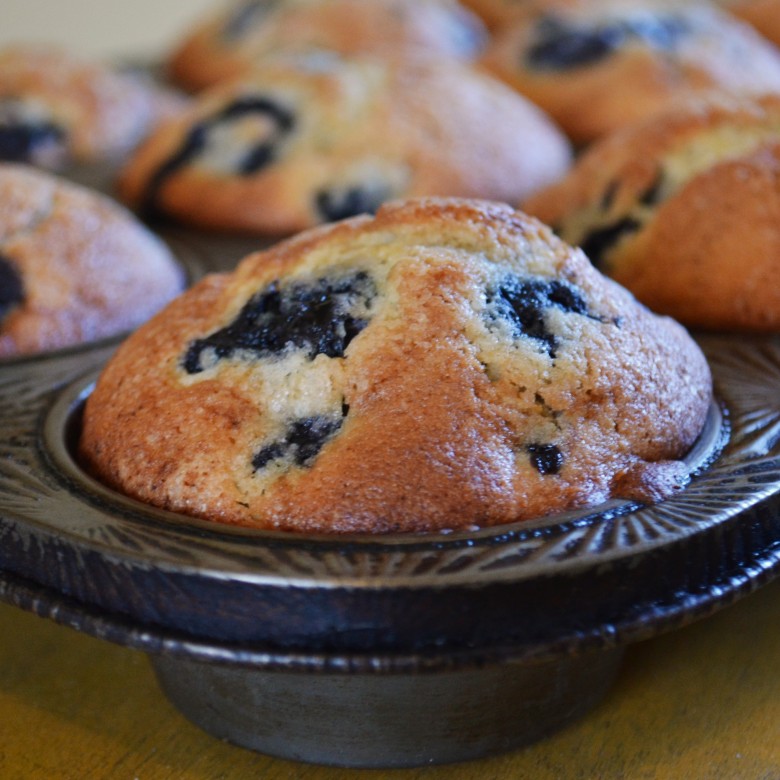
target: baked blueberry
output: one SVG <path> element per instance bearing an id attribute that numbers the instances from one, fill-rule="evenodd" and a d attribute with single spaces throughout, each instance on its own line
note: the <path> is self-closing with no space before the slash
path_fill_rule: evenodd
<path id="1" fill-rule="evenodd" d="M 12 99 L 0 100 L 0 159 L 13 162 L 35 162 L 39 153 L 45 153 L 62 145 L 65 138 L 65 130 L 53 122 L 40 117 L 33 117 L 20 101 Z"/>
<path id="2" fill-rule="evenodd" d="M 619 188 L 619 182 L 613 180 L 608 184 L 603 193 L 599 202 L 600 208 L 606 211 L 613 205 L 616 196 Z M 557 230 L 554 232 L 558 233 L 561 232 Z"/>
<path id="3" fill-rule="evenodd" d="M 9 259 L 0 254 L 0 323 L 15 306 L 23 303 L 25 297 L 23 280 L 15 264 Z"/>
<path id="4" fill-rule="evenodd" d="M 537 26 L 537 40 L 526 53 L 526 61 L 531 67 L 542 70 L 565 70 L 594 64 L 606 58 L 632 40 L 640 41 L 650 47 L 661 51 L 673 48 L 681 35 L 687 31 L 687 26 L 683 20 L 674 16 L 650 16 L 632 19 L 623 19 L 602 23 L 574 25 L 553 17 L 546 17 L 540 20 Z"/>
<path id="5" fill-rule="evenodd" d="M 562 454 L 557 446 L 552 444 L 530 444 L 525 447 L 530 455 L 531 463 L 542 476 L 558 474 L 563 465 L 564 459 Z"/>
<path id="6" fill-rule="evenodd" d="M 560 70 L 588 65 L 605 58 L 622 45 L 625 36 L 623 31 L 619 26 L 581 27 L 570 26 L 557 19 L 548 17 L 540 20 L 537 29 L 537 40 L 524 56 L 529 66 L 537 69 Z"/>
<path id="7" fill-rule="evenodd" d="M 640 223 L 637 219 L 630 217 L 623 217 L 608 225 L 591 230 L 580 240 L 580 246 L 591 261 L 597 268 L 601 268 L 604 263 L 605 256 L 613 246 L 619 242 L 623 237 L 636 231 L 640 228 Z"/>
<path id="8" fill-rule="evenodd" d="M 555 357 L 558 344 L 557 338 L 548 327 L 545 313 L 551 308 L 556 308 L 568 313 L 588 315 L 587 306 L 581 294 L 576 288 L 558 280 L 546 280 L 535 278 L 521 278 L 514 276 L 507 276 L 499 286 L 488 291 L 487 300 L 489 318 L 501 318 L 511 324 L 515 335 L 530 337 L 540 342 L 545 350 L 551 358 Z"/>
<path id="9" fill-rule="evenodd" d="M 390 189 L 382 185 L 355 185 L 346 187 L 334 187 L 318 191 L 315 196 L 316 211 L 323 220 L 329 222 L 344 219 L 361 214 L 374 214 L 381 204 L 391 196 Z"/>
<path id="10" fill-rule="evenodd" d="M 663 175 L 662 171 L 659 169 L 653 182 L 643 191 L 639 195 L 637 199 L 638 203 L 647 206 L 656 206 L 662 201 L 664 184 Z M 615 179 L 610 181 L 604 190 L 599 202 L 599 208 L 603 211 L 608 211 L 613 205 L 620 187 L 621 182 Z"/>
<path id="11" fill-rule="evenodd" d="M 299 466 L 306 467 L 310 466 L 324 445 L 342 427 L 343 417 L 312 416 L 296 420 L 291 422 L 284 437 L 264 447 L 254 455 L 252 462 L 254 470 L 259 470 L 273 461 L 278 459 L 289 460 Z"/>
<path id="12" fill-rule="evenodd" d="M 646 206 L 656 206 L 661 202 L 663 189 L 663 173 L 659 170 L 652 184 L 641 193 L 638 199 L 640 203 Z"/>
<path id="13" fill-rule="evenodd" d="M 342 357 L 351 340 L 369 323 L 368 310 L 376 292 L 373 280 L 367 273 L 359 271 L 346 276 L 320 278 L 311 282 L 294 282 L 284 287 L 275 282 L 257 293 L 246 303 L 234 321 L 224 328 L 190 344 L 183 361 L 184 369 L 191 374 L 198 373 L 216 361 L 246 352 L 262 357 L 277 355 L 291 349 L 304 350 L 310 359 L 321 353 L 329 357 Z"/>

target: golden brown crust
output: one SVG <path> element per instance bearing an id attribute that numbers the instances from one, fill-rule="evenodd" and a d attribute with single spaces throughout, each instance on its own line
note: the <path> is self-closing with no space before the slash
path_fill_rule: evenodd
<path id="1" fill-rule="evenodd" d="M 456 3 L 445 0 L 309 0 L 305 2 L 279 2 L 257 14 L 247 16 L 245 25 L 240 26 L 232 36 L 225 33 L 232 21 L 246 4 L 238 3 L 196 26 L 181 42 L 169 59 L 169 71 L 176 81 L 191 89 L 198 90 L 244 75 L 256 65 L 262 65 L 266 58 L 288 50 L 304 51 L 319 50 L 336 52 L 346 56 L 363 55 L 403 59 L 410 56 L 443 56 L 469 59 L 477 53 L 484 42 L 484 30 L 479 20 Z"/>
<path id="2" fill-rule="evenodd" d="M 50 47 L 17 45 L 0 50 L 0 101 L 16 100 L 19 105 L 14 112 L 57 126 L 63 133 L 57 149 L 39 158 L 17 161 L 55 168 L 66 162 L 86 162 L 116 158 L 129 152 L 157 122 L 178 112 L 183 105 L 183 99 L 171 92 L 157 87 L 135 75 L 119 73 L 101 64 L 84 61 L 64 51 Z"/>
<path id="3" fill-rule="evenodd" d="M 780 269 L 780 192 L 778 188 L 778 133 L 780 129 L 780 97 L 773 95 L 754 97 L 712 95 L 679 107 L 593 146 L 562 181 L 526 200 L 523 208 L 553 226 L 567 242 L 583 245 L 601 269 L 636 294 L 646 305 L 696 328 L 772 331 L 780 328 L 780 298 L 773 280 Z M 592 239 L 595 234 L 628 221 L 635 223 L 611 243 L 601 246 Z"/>
<path id="4" fill-rule="evenodd" d="M 701 430 L 711 394 L 709 371 L 701 353 L 677 323 L 654 317 L 617 286 L 595 273 L 582 255 L 559 243 L 543 225 L 503 205 L 472 201 L 427 199 L 384 205 L 374 219 L 363 217 L 311 231 L 246 259 L 233 274 L 204 280 L 128 340 L 105 370 L 87 406 L 80 452 L 85 465 L 107 484 L 154 505 L 226 523 L 301 532 L 366 532 L 429 531 L 502 523 L 603 501 L 615 491 L 656 499 L 680 484 L 668 476 L 679 464 L 658 465 L 683 456 Z M 289 346 L 281 353 L 212 353 L 205 366 L 190 367 L 192 345 L 234 320 L 246 301 L 278 279 L 280 291 L 293 282 L 340 278 L 359 270 L 376 285 L 368 322 L 340 356 L 305 356 Z M 511 278 L 554 294 L 581 296 L 585 309 L 547 302 L 540 315 L 548 334 L 522 335 L 512 329 L 492 295 Z M 340 421 L 310 461 L 296 465 L 283 451 L 292 425 L 300 421 L 334 417 Z"/>
<path id="5" fill-rule="evenodd" d="M 780 289 L 777 284 L 780 267 L 780 143 L 764 146 L 735 160 L 725 161 L 699 175 L 658 208 L 657 215 L 632 247 L 627 247 L 621 262 L 614 265 L 613 278 L 628 288 L 650 307 L 696 327 L 723 330 L 776 331 L 780 329 Z"/>
<path id="6" fill-rule="evenodd" d="M 718 89 L 759 92 L 780 90 L 780 52 L 747 25 L 728 14 L 703 4 L 656 3 L 651 12 L 646 5 L 602 0 L 524 19 L 500 32 L 484 55 L 483 65 L 546 110 L 577 143 L 587 143 L 662 111 L 672 102 L 702 90 Z M 544 37 L 542 31 L 552 18 L 569 30 L 588 30 L 629 21 L 631 25 L 643 25 L 650 31 L 659 20 L 668 28 L 666 33 L 625 34 L 611 53 L 583 60 L 582 64 L 564 68 L 534 66 L 528 62 L 529 51 Z M 598 50 L 604 41 L 598 40 L 589 51 Z"/>
<path id="7" fill-rule="evenodd" d="M 182 274 L 165 247 L 126 211 L 104 197 L 21 165 L 0 164 L 0 259 L 20 283 L 24 297 L 0 313 L 0 357 L 35 353 L 116 335 L 141 323 L 182 290 Z"/>
<path id="8" fill-rule="evenodd" d="M 456 63 L 422 60 L 391 64 L 374 61 L 331 59 L 311 67 L 307 61 L 280 61 L 249 78 L 205 92 L 187 116 L 161 127 L 138 151 L 124 168 L 120 183 L 121 197 L 135 208 L 144 208 L 153 189 L 155 207 L 163 213 L 193 224 L 215 228 L 275 234 L 291 233 L 316 224 L 374 208 L 382 201 L 397 197 L 439 195 L 515 201 L 563 175 L 572 156 L 567 139 L 542 112 L 499 82 Z M 275 134 L 268 163 L 250 174 L 239 172 L 240 160 L 253 143 L 240 135 L 252 121 L 257 123 L 251 132 Z M 175 158 L 204 123 L 210 129 L 205 149 L 155 185 L 156 177 L 167 161 Z M 268 129 L 269 123 L 282 121 L 260 113 L 228 122 L 215 119 L 241 102 L 264 101 L 285 117 L 286 129 Z M 321 200 L 342 200 L 356 199 L 352 212 L 345 207 L 323 208 Z"/>

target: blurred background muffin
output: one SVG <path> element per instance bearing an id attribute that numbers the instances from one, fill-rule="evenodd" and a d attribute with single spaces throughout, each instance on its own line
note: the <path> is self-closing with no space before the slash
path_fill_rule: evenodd
<path id="1" fill-rule="evenodd" d="M 183 273 L 165 246 L 131 215 L 108 198 L 24 165 L 0 163 L 0 357 L 34 353 L 79 344 L 122 333 L 142 323 L 184 288 Z"/>
<path id="2" fill-rule="evenodd" d="M 485 41 L 485 31 L 479 19 L 454 0 L 242 0 L 225 7 L 194 27 L 174 49 L 168 60 L 168 69 L 175 81 L 192 89 L 200 89 L 245 73 L 258 63 L 282 50 L 306 51 L 317 50 L 333 51 L 346 55 L 370 55 L 375 57 L 444 56 L 469 60 L 479 53 Z"/>
<path id="3" fill-rule="evenodd" d="M 671 315 L 691 327 L 725 330 L 780 331 L 780 156 L 780 95 L 746 96 L 715 94 L 689 101 L 591 146 L 562 181 L 524 201 L 523 208 L 550 224 L 568 242 L 582 247 L 596 267 L 624 285 L 654 310 Z"/>
<path id="4" fill-rule="evenodd" d="M 577 143 L 584 144 L 663 109 L 673 99 L 711 88 L 757 91 L 780 91 L 780 50 L 745 23 L 711 5 L 694 2 L 618 2 L 614 0 L 585 0 L 572 6 L 538 11 L 499 31 L 484 56 L 484 65 L 548 112 Z"/>
<path id="5" fill-rule="evenodd" d="M 244 78 L 200 94 L 191 112 L 160 127 L 139 149 L 122 171 L 119 190 L 124 201 L 145 214 L 165 215 L 193 225 L 263 234 L 288 233 L 320 223 L 373 211 L 387 199 L 424 195 L 445 195 L 517 201 L 562 176 L 568 168 L 571 154 L 568 140 L 542 111 L 499 81 L 455 61 L 436 58 L 393 60 L 357 60 L 319 53 L 308 57 L 278 58 Z"/>
<path id="6" fill-rule="evenodd" d="M 58 169 L 69 163 L 114 162 L 129 152 L 161 119 L 172 115 L 182 108 L 184 101 L 180 96 L 135 73 L 124 73 L 99 62 L 86 61 L 63 50 L 38 44 L 10 46 L 0 50 L 0 160 L 28 163 L 45 168 Z"/>

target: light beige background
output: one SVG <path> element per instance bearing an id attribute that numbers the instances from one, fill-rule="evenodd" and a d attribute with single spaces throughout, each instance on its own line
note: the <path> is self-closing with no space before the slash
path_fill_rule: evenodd
<path id="1" fill-rule="evenodd" d="M 0 0 L 0 46 L 20 42 L 53 43 L 67 47 L 84 56 L 94 58 L 159 57 L 183 34 L 187 27 L 211 9 L 220 7 L 225 0 Z"/>

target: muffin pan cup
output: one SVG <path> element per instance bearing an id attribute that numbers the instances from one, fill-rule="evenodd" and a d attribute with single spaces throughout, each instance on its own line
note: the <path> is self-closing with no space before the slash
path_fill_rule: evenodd
<path id="1" fill-rule="evenodd" d="M 317 537 L 229 528 L 151 508 L 107 489 L 84 473 L 73 456 L 83 402 L 115 344 L 108 343 L 6 362 L 0 369 L 0 598 L 93 635 L 148 652 L 164 693 L 185 715 L 212 734 L 249 748 L 293 759 L 346 766 L 409 766 L 464 760 L 504 751 L 540 738 L 590 709 L 608 691 L 627 645 L 708 615 L 777 576 L 780 566 L 780 344 L 775 338 L 700 337 L 713 370 L 717 393 L 704 434 L 688 458 L 696 473 L 686 490 L 652 507 L 618 500 L 586 510 L 487 529 L 431 535 Z M 251 247 L 238 241 L 210 267 L 224 267 Z"/>
<path id="2" fill-rule="evenodd" d="M 616 647 L 536 662 L 505 658 L 460 660 L 446 655 L 355 655 L 282 652 L 208 642 L 139 624 L 76 602 L 16 576 L 0 572 L 0 599 L 85 633 L 147 652 L 163 692 L 182 714 L 209 733 L 234 744 L 284 758 L 328 765 L 383 768 L 408 767 L 473 759 L 504 752 L 538 739 L 585 713 L 603 697 L 617 673 L 624 649 Z"/>

